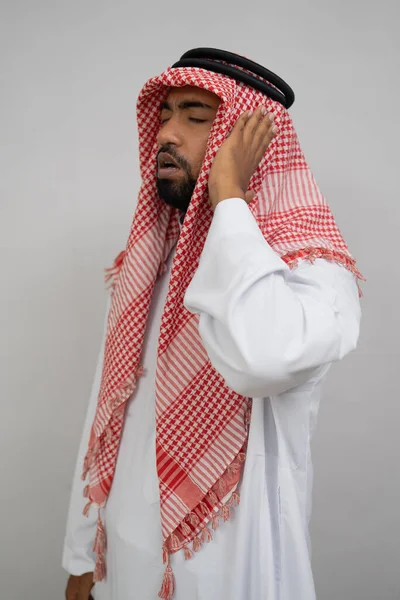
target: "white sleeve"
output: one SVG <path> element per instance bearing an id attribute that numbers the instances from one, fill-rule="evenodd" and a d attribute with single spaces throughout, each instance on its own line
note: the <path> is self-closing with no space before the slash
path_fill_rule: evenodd
<path id="1" fill-rule="evenodd" d="M 232 198 L 217 205 L 198 268 L 185 294 L 184 304 L 189 311 L 199 315 L 199 332 L 212 365 L 223 377 L 230 388 L 243 396 L 262 397 L 276 395 L 302 384 L 326 370 L 325 365 L 338 360 L 355 348 L 358 340 L 361 315 L 358 290 L 355 277 L 342 266 L 322 259 L 315 260 L 313 264 L 304 260 L 292 271 L 267 243 L 246 203 L 242 199 Z"/>
<path id="2" fill-rule="evenodd" d="M 95 554 L 93 548 L 96 531 L 98 510 L 94 508 L 90 509 L 88 517 L 83 515 L 83 510 L 88 501 L 82 494 L 87 481 L 81 481 L 82 468 L 88 445 L 91 427 L 95 414 L 102 372 L 107 320 L 106 316 L 102 343 L 89 403 L 78 454 L 73 481 L 68 514 L 62 561 L 63 568 L 72 575 L 80 575 L 94 570 L 95 564 Z M 108 315 L 110 304 L 109 299 L 106 314 Z"/>

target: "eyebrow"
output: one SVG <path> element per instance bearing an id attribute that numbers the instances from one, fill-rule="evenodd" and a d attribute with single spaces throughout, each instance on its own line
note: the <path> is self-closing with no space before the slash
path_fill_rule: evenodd
<path id="1" fill-rule="evenodd" d="M 177 105 L 180 110 L 184 110 L 192 108 L 201 108 L 215 110 L 212 106 L 200 101 L 183 101 Z M 172 111 L 171 107 L 167 101 L 163 101 L 160 106 L 160 110 L 167 110 Z"/>

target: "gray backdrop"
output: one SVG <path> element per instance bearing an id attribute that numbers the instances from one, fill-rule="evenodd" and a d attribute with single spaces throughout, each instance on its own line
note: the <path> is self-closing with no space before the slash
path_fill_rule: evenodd
<path id="1" fill-rule="evenodd" d="M 0 596 L 6 600 L 55 600 L 63 597 L 65 577 L 60 565 L 65 522 L 72 472 L 99 346 L 106 299 L 101 273 L 125 243 L 139 187 L 135 103 L 142 84 L 177 59 L 187 49 L 197 46 L 216 46 L 242 53 L 278 72 L 292 84 L 298 96 L 292 112 L 305 153 L 349 243 L 369 281 L 364 287 L 362 334 L 358 351 L 331 370 L 313 449 L 316 472 L 312 529 L 314 569 L 319 600 L 400 600 L 399 565 L 400 501 L 398 424 L 400 420 L 398 381 L 399 361 L 399 223 L 399 4 L 394 1 L 328 0 L 288 0 L 276 3 L 198 1 L 150 2 L 86 0 L 3 0 L 0 5 L 0 95 L 1 227 L 0 361 L 1 407 L 0 430 L 1 503 L 0 510 Z"/>

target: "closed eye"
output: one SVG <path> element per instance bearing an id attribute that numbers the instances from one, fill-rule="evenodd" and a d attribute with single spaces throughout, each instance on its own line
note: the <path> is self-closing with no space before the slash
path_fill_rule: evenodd
<path id="1" fill-rule="evenodd" d="M 207 119 L 201 119 L 190 117 L 189 116 L 189 121 L 197 123 L 203 123 L 207 121 Z M 161 125 L 165 124 L 171 118 L 163 118 L 165 119 L 161 119 Z"/>

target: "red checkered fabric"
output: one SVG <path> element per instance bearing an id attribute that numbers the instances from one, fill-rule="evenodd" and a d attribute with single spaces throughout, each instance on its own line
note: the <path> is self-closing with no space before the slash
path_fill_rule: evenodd
<path id="1" fill-rule="evenodd" d="M 215 528 L 221 518 L 227 520 L 232 505 L 240 500 L 237 489 L 245 457 L 251 401 L 229 389 L 209 360 L 198 332 L 198 316 L 187 312 L 183 303 L 185 292 L 197 268 L 213 215 L 207 196 L 207 185 L 210 168 L 216 153 L 241 113 L 262 104 L 274 114 L 278 131 L 250 182 L 250 188 L 257 194 L 249 206 L 267 242 L 293 268 L 299 259 L 321 257 L 339 262 L 359 276 L 352 258 L 301 151 L 290 116 L 284 107 L 252 89 L 227 77 L 196 68 L 168 69 L 146 83 L 139 96 L 137 107 L 142 182 L 137 207 L 125 252 L 120 255 L 112 272 L 114 283 L 111 309 L 109 314 L 102 380 L 83 476 L 90 475 L 85 491 L 90 505 L 105 506 L 112 483 L 123 424 L 126 402 L 134 391 L 136 380 L 143 370 L 140 361 L 143 340 L 154 285 L 173 246 L 177 245 L 159 337 L 156 382 L 156 454 L 159 481 L 164 560 L 169 564 L 160 597 L 171 598 L 173 589 L 168 555 L 182 549 L 187 559 L 213 536 L 208 526 Z M 159 108 L 170 87 L 196 86 L 217 94 L 222 100 L 212 127 L 204 161 L 181 231 L 179 223 L 179 212 L 159 199 L 156 190 L 156 173 L 157 135 L 160 124 Z M 95 548 L 99 554 L 94 579 L 100 580 L 105 574 L 104 556 L 105 536 L 100 518 Z"/>

